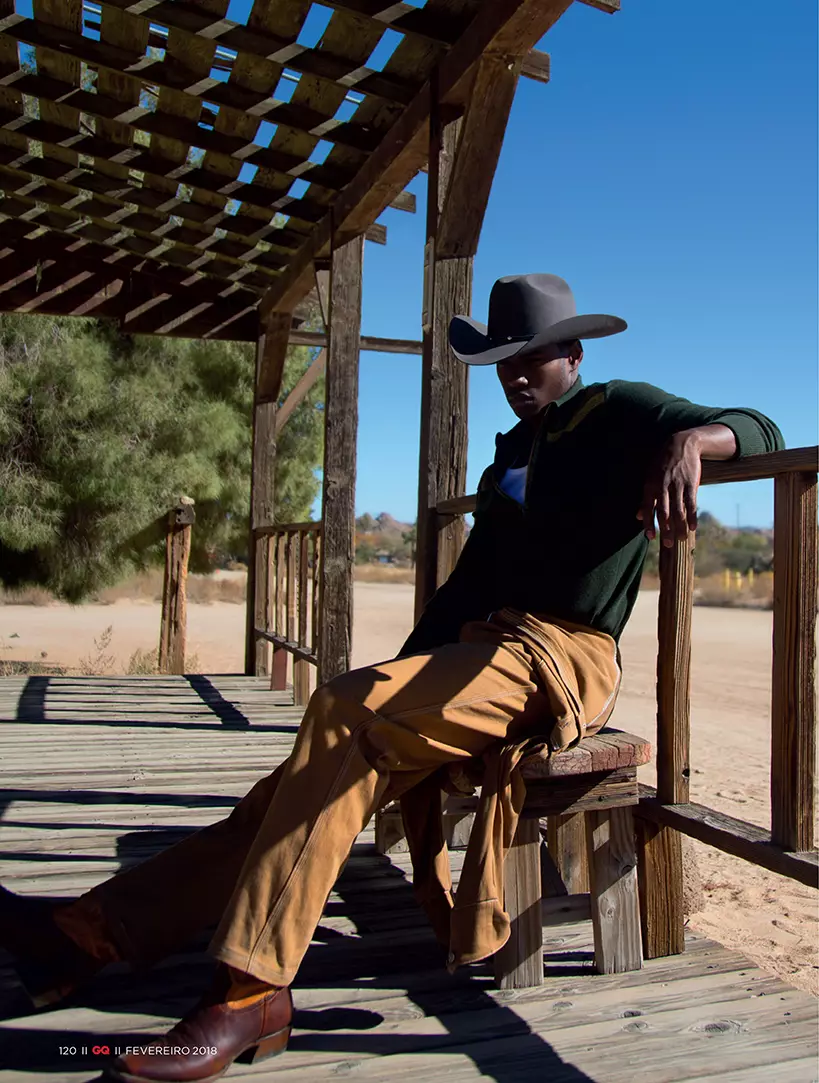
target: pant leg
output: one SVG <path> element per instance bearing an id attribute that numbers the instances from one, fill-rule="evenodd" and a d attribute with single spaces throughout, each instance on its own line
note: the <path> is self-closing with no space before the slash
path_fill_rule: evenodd
<path id="1" fill-rule="evenodd" d="M 319 688 L 310 700 L 296 742 L 211 947 L 218 959 L 279 986 L 291 983 L 310 942 L 328 896 L 355 839 L 375 811 L 445 763 L 482 754 L 491 742 L 514 734 L 541 718 L 545 699 L 533 681 L 531 659 L 517 643 L 471 642 L 448 645 L 430 652 L 347 673 Z"/>
<path id="2" fill-rule="evenodd" d="M 86 913 L 106 926 L 121 958 L 137 966 L 149 965 L 179 949 L 201 930 L 217 924 L 231 897 L 251 845 L 266 814 L 285 767 L 281 764 L 275 771 L 258 782 L 225 819 L 201 829 L 157 855 L 113 877 L 84 894 L 71 908 L 78 914 Z"/>

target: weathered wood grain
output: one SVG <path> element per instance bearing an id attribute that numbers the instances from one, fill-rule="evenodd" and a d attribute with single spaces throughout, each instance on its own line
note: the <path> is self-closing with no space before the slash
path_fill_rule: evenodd
<path id="1" fill-rule="evenodd" d="M 438 260 L 437 251 L 438 237 L 445 200 L 454 169 L 460 121 L 445 122 L 437 100 L 431 108 L 430 127 L 427 220 L 427 256 L 425 270 L 426 322 L 424 329 L 422 364 L 420 453 L 416 542 L 415 613 L 416 622 L 436 589 L 449 577 L 464 543 L 464 522 L 461 517 L 444 521 L 433 511 L 439 500 L 456 495 L 465 488 L 468 433 L 468 370 L 453 355 L 448 342 L 448 327 L 453 316 L 471 311 L 472 258 Z"/>
<path id="2" fill-rule="evenodd" d="M 816 682 L 817 562 L 817 477 L 815 473 L 791 473 L 775 479 L 773 662 L 771 762 L 771 792 L 772 840 L 785 850 L 806 851 L 814 846 L 816 747 Z"/>
<path id="3" fill-rule="evenodd" d="M 631 807 L 587 812 L 586 820 L 592 920 L 594 929 L 595 964 L 600 973 L 616 973 L 639 969 L 642 963 L 641 941 L 634 828 Z"/>
<path id="4" fill-rule="evenodd" d="M 494 971 L 496 983 L 500 989 L 529 988 L 543 984 L 542 918 L 541 913 L 540 843 L 539 827 L 536 820 L 521 819 L 504 863 L 504 907 L 511 919 L 510 937 L 506 943 L 494 956 Z"/>
<path id="5" fill-rule="evenodd" d="M 680 953 L 685 950 L 684 919 L 680 920 L 682 909 L 681 889 L 683 881 L 682 850 L 679 832 L 669 827 L 655 825 L 639 815 L 635 821 L 637 844 L 638 881 L 643 952 L 646 960 Z M 672 892 L 681 892 L 677 899 Z"/>
<path id="6" fill-rule="evenodd" d="M 814 849 L 796 852 L 786 850 L 773 840 L 771 833 L 755 825 L 699 804 L 689 803 L 671 805 L 662 803 L 650 786 L 640 786 L 641 800 L 635 812 L 639 819 L 679 831 L 729 853 L 813 887 L 819 887 L 819 853 Z"/>
<path id="7" fill-rule="evenodd" d="M 323 483 L 323 518 L 318 680 L 320 684 L 349 669 L 352 641 L 352 583 L 354 556 L 354 515 L 358 405 L 359 342 L 361 314 L 363 241 L 359 238 L 343 244 L 333 252 L 331 269 L 329 339 L 325 399 L 325 441 Z"/>
<path id="8" fill-rule="evenodd" d="M 581 894 L 589 891 L 588 854 L 584 812 L 580 812 L 565 816 L 555 815 L 547 818 L 546 837 L 547 847 L 565 889 L 569 895 Z"/>
<path id="9" fill-rule="evenodd" d="M 187 631 L 187 576 L 192 536 L 192 526 L 195 516 L 192 498 L 185 497 L 169 514 L 168 531 L 166 538 L 166 555 L 164 571 L 158 661 L 159 672 L 182 674 L 185 670 Z"/>
<path id="10" fill-rule="evenodd" d="M 271 526 L 274 522 L 275 495 L 274 490 L 276 442 L 276 412 L 287 350 L 292 314 L 277 312 L 261 325 L 257 344 L 252 436 L 251 501 L 249 536 L 246 648 L 245 663 L 247 672 L 261 675 L 269 672 L 269 648 L 266 642 L 256 640 L 255 628 L 268 628 L 269 561 L 269 542 L 257 543 L 256 528 Z"/>
<path id="11" fill-rule="evenodd" d="M 646 961 L 642 971 L 598 976 L 591 969 L 592 930 L 588 921 L 556 926 L 546 914 L 546 956 L 543 986 L 494 992 L 488 964 L 466 967 L 451 976 L 411 895 L 409 855 L 380 858 L 373 852 L 371 830 L 362 834 L 334 891 L 296 984 L 297 1022 L 288 1053 L 258 1066 L 234 1065 L 229 1076 L 312 1083 L 352 1072 L 365 1081 L 445 1076 L 455 1082 L 485 1080 L 578 1083 L 579 1079 L 632 1083 L 636 1076 L 666 1081 L 785 1079 L 790 1083 L 813 1083 L 817 1049 L 817 1003 L 737 954 L 689 933 L 685 955 Z M 180 834 L 224 816 L 256 779 L 289 753 L 301 715 L 285 693 L 270 693 L 263 678 L 164 675 L 149 678 L 0 678 L 0 757 L 4 766 L 4 815 L 0 825 L 0 882 L 27 893 L 72 897 L 117 870 L 122 864 L 150 856 Z M 100 1074 L 99 1057 L 60 1057 L 59 1045 L 161 1033 L 196 999 L 212 971 L 201 944 L 141 976 L 111 972 L 61 1011 L 15 1019 L 16 982 L 4 956 L 0 961 L 0 999 L 4 1012 L 0 1051 L 7 1083 L 88 1083 Z M 230 710 L 247 720 L 241 728 L 227 725 Z M 558 901 L 582 918 L 582 901 Z M 130 713 L 131 726 L 110 728 L 110 722 Z M 462 854 L 451 855 L 456 882 Z"/>

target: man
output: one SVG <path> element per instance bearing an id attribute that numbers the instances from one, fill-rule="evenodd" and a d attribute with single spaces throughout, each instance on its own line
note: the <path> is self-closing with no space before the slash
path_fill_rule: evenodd
<path id="1" fill-rule="evenodd" d="M 286 1048 L 291 1016 L 290 987 L 350 846 L 377 808 L 401 797 L 423 899 L 453 964 L 486 957 L 508 936 L 508 918 L 485 884 L 502 889 L 502 838 L 511 838 L 520 806 L 504 798 L 511 786 L 510 761 L 484 789 L 496 803 L 504 830 L 469 851 L 457 898 L 453 901 L 439 843 L 413 812 L 433 805 L 442 769 L 544 739 L 555 752 L 602 726 L 612 709 L 620 680 L 618 640 L 636 599 L 647 543 L 657 530 L 666 545 L 694 528 L 702 459 L 725 459 L 781 449 L 783 442 L 776 425 L 751 409 L 706 409 L 646 385 L 616 381 L 585 387 L 579 377 L 583 339 L 620 333 L 627 325 L 615 316 L 577 316 L 572 291 L 557 275 L 530 275 L 500 279 L 491 292 L 488 328 L 464 316 L 454 319 L 449 335 L 455 355 L 466 364 L 493 364 L 519 424 L 498 439 L 495 461 L 481 478 L 473 528 L 453 574 L 430 602 L 396 660 L 341 675 L 316 691 L 307 708 L 290 759 L 252 789 L 229 817 L 59 909 L 6 894 L 3 900 L 4 942 L 18 954 L 21 978 L 37 1003 L 54 1002 L 114 960 L 145 966 L 171 952 L 204 926 L 219 922 L 210 950 L 220 962 L 213 985 L 196 1008 L 169 1033 L 160 1051 L 124 1054 L 109 1071 L 112 1079 L 135 1081 L 201 1081 L 214 1078 L 242 1053 L 265 1057 Z"/>

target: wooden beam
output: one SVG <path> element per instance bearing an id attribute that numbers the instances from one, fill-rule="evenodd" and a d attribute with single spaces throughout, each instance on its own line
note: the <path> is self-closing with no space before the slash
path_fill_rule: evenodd
<path id="1" fill-rule="evenodd" d="M 282 405 L 278 408 L 276 416 L 276 432 L 277 436 L 287 421 L 306 396 L 309 391 L 324 372 L 326 361 L 326 350 L 322 349 L 296 384 Z"/>
<path id="2" fill-rule="evenodd" d="M 775 844 L 769 831 L 702 805 L 691 803 L 669 805 L 659 802 L 652 787 L 640 785 L 640 804 L 633 810 L 638 819 L 665 829 L 686 834 L 722 851 L 742 858 L 754 864 L 812 887 L 819 887 L 819 855 L 816 851 L 790 852 Z"/>
<path id="3" fill-rule="evenodd" d="M 438 501 L 459 495 L 465 489 L 467 452 L 468 368 L 454 358 L 448 342 L 448 328 L 453 315 L 471 311 L 472 257 L 437 259 L 438 233 L 450 183 L 455 171 L 460 121 L 445 122 L 436 104 L 431 115 L 427 211 L 427 240 L 425 270 L 425 320 L 423 345 L 415 590 L 415 618 L 417 622 L 429 600 L 454 567 L 464 542 L 464 523 L 462 518 L 442 520 L 434 511 Z"/>
<path id="4" fill-rule="evenodd" d="M 322 684 L 349 669 L 352 645 L 355 483 L 358 406 L 358 378 L 362 283 L 362 240 L 358 238 L 336 247 L 332 253 L 330 289 L 330 313 L 325 402 L 325 441 L 323 487 L 323 508 L 322 617 L 318 652 L 319 660 L 318 683 Z"/>
<path id="5" fill-rule="evenodd" d="M 256 638 L 255 629 L 268 627 L 270 545 L 268 537 L 256 538 L 255 529 L 274 525 L 275 511 L 276 408 L 282 380 L 292 317 L 292 313 L 272 313 L 260 327 L 257 345 L 252 436 L 251 496 L 248 565 L 246 654 L 245 665 L 247 674 L 266 675 L 270 672 L 269 648 L 266 642 Z"/>
<path id="6" fill-rule="evenodd" d="M 819 446 L 807 446 L 754 456 L 733 462 L 703 462 L 702 485 L 773 478 L 780 474 L 810 471 L 816 471 L 819 464 Z M 446 515 L 464 514 L 474 512 L 476 494 L 467 495 L 440 502 L 437 508 L 439 514 Z"/>
<path id="7" fill-rule="evenodd" d="M 428 131 L 431 101 L 430 86 L 428 82 L 421 89 L 334 204 L 333 211 L 334 228 L 341 235 L 361 234 L 422 168 L 428 156 Z M 466 30 L 440 64 L 438 76 L 438 96 L 442 104 L 462 107 L 467 97 L 469 78 L 475 63 L 484 53 L 517 56 L 527 53 L 570 6 L 572 0 L 497 0 L 481 6 Z M 295 256 L 279 282 L 268 291 L 263 303 L 263 311 L 295 305 L 312 285 L 312 261 L 327 253 L 331 232 L 329 220 L 324 220 Z"/>
<path id="8" fill-rule="evenodd" d="M 620 0 L 580 0 L 580 2 L 608 14 L 613 14 L 619 11 L 621 6 Z"/>
<path id="9" fill-rule="evenodd" d="M 657 773 L 659 798 L 664 803 L 687 802 L 689 797 L 690 757 L 690 674 L 693 591 L 693 533 L 669 547 L 660 546 L 660 595 L 658 617 L 657 703 Z M 684 950 L 683 871 L 681 835 L 669 828 L 642 836 L 639 847 L 643 941 L 646 958 L 652 958 L 678 953 Z"/>
<path id="10" fill-rule="evenodd" d="M 424 349 L 421 340 L 390 339 L 371 336 L 361 336 L 359 343 L 359 350 L 378 352 L 420 355 Z M 325 333 L 299 330 L 294 330 L 291 334 L 291 343 L 295 345 L 306 345 L 316 347 L 323 347 L 327 345 L 329 339 Z"/>
<path id="11" fill-rule="evenodd" d="M 815 796 L 816 698 L 817 547 L 817 476 L 813 473 L 792 473 L 775 479 L 773 659 L 771 771 L 772 841 L 787 850 L 804 851 L 813 848 Z"/>
<path id="12" fill-rule="evenodd" d="M 439 222 L 435 248 L 436 260 L 475 255 L 493 180 L 520 72 L 520 61 L 494 55 L 482 56 L 477 63 L 466 112 L 460 127 L 459 140 Z"/>

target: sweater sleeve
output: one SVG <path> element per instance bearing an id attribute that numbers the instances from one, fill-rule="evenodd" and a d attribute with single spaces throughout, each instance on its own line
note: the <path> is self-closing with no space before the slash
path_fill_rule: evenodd
<path id="1" fill-rule="evenodd" d="M 425 607 L 418 622 L 396 657 L 425 652 L 448 643 L 458 642 L 461 626 L 468 621 L 485 618 L 488 614 L 482 587 L 488 582 L 491 550 L 490 529 L 485 517 L 476 510 L 474 525 L 467 539 L 454 569 L 446 581 L 435 593 Z M 486 471 L 479 486 L 479 493 L 487 475 Z"/>
<path id="2" fill-rule="evenodd" d="M 724 424 L 734 432 L 737 445 L 736 459 L 784 449 L 785 443 L 779 428 L 771 419 L 754 409 L 742 407 L 718 408 L 699 405 L 680 397 L 673 396 L 650 384 L 613 381 L 608 387 L 608 400 L 621 409 L 624 423 L 632 426 L 652 444 L 660 444 L 675 433 L 691 428 L 714 424 Z"/>

